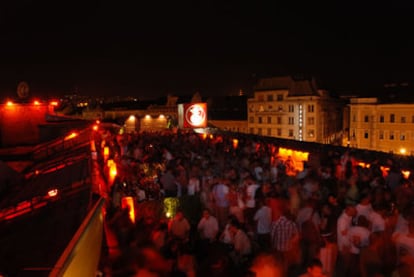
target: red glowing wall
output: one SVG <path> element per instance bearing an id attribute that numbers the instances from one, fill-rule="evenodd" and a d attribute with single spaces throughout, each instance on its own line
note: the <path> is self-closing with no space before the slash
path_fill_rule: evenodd
<path id="1" fill-rule="evenodd" d="M 43 124 L 46 123 L 45 115 L 49 110 L 49 105 L 20 104 L 15 103 L 11 105 L 6 104 L 0 105 L 0 147 L 7 147 L 19 145 L 31 145 L 39 142 L 39 124 Z"/>

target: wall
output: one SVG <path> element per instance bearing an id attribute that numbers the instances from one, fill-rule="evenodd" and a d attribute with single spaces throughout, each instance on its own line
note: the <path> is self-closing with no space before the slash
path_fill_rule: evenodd
<path id="1" fill-rule="evenodd" d="M 39 130 L 38 125 L 46 122 L 45 116 L 49 109 L 49 105 L 35 105 L 30 103 L 24 104 L 17 104 L 15 103 L 11 105 L 4 104 L 0 105 L 0 147 L 6 147 L 20 145 L 29 145 L 38 143 L 39 139 Z"/>

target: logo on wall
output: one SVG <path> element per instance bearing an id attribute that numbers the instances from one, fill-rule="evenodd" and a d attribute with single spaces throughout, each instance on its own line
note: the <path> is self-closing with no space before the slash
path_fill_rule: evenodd
<path id="1" fill-rule="evenodd" d="M 27 84 L 28 83 L 23 81 L 19 83 L 17 87 L 17 92 L 18 96 L 20 99 L 24 99 L 28 97 L 29 95 L 29 85 Z"/>
<path id="2" fill-rule="evenodd" d="M 192 104 L 184 104 L 181 108 L 183 123 L 182 127 L 187 128 L 205 128 L 207 125 L 207 107 L 206 103 L 196 103 Z"/>

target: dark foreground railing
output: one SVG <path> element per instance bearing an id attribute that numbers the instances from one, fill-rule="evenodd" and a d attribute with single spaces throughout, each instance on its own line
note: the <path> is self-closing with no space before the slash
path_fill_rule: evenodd
<path id="1" fill-rule="evenodd" d="M 64 276 L 96 276 L 96 274 L 100 257 L 103 234 L 103 215 L 102 210 L 105 199 L 100 198 L 86 217 L 68 245 L 55 265 L 49 276 L 51 277 Z"/>

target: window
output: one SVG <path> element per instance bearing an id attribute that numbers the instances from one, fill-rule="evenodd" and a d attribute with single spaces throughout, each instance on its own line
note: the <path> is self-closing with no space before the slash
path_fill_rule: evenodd
<path id="1" fill-rule="evenodd" d="M 278 116 L 277 119 L 277 124 L 281 125 L 282 123 L 282 117 Z"/>
<path id="2" fill-rule="evenodd" d="M 289 117 L 288 121 L 289 119 L 288 124 L 290 125 L 294 125 L 294 117 Z"/>
<path id="3" fill-rule="evenodd" d="M 273 108 L 273 106 L 272 105 L 268 105 L 268 110 L 272 110 Z"/>
<path id="4" fill-rule="evenodd" d="M 289 129 L 289 137 L 293 137 L 293 129 Z"/>
<path id="5" fill-rule="evenodd" d="M 249 123 L 254 123 L 254 117 L 249 117 Z"/>
<path id="6" fill-rule="evenodd" d="M 381 131 L 379 133 L 379 139 L 382 140 L 384 139 L 384 133 L 385 132 Z"/>
<path id="7" fill-rule="evenodd" d="M 369 138 L 369 134 L 368 131 L 364 131 L 364 138 L 367 139 Z"/>
<path id="8" fill-rule="evenodd" d="M 258 135 L 262 135 L 262 128 L 258 128 Z"/>
<path id="9" fill-rule="evenodd" d="M 278 94 L 277 97 L 277 101 L 283 101 L 283 95 L 282 94 Z"/>
<path id="10" fill-rule="evenodd" d="M 404 133 L 401 133 L 400 136 L 400 140 L 403 141 L 407 138 L 406 137 Z"/>
<path id="11" fill-rule="evenodd" d="M 393 123 L 395 122 L 395 114 L 390 114 L 390 122 Z"/>
<path id="12" fill-rule="evenodd" d="M 271 128 L 268 128 L 267 131 L 267 135 L 270 136 L 271 136 Z"/>
<path id="13" fill-rule="evenodd" d="M 264 109 L 263 105 L 260 105 L 259 108 L 259 112 L 263 112 L 264 110 Z"/>
<path id="14" fill-rule="evenodd" d="M 370 116 L 366 115 L 364 117 L 364 122 L 369 122 L 369 117 Z"/>
<path id="15" fill-rule="evenodd" d="M 389 138 L 390 140 L 394 140 L 394 132 L 392 131 L 390 131 Z"/>
<path id="16" fill-rule="evenodd" d="M 278 110 L 280 112 L 284 111 L 283 110 L 283 106 L 281 105 L 279 105 Z"/>
<path id="17" fill-rule="evenodd" d="M 258 94 L 258 101 L 264 101 L 264 95 L 260 94 L 259 96 Z"/>
<path id="18" fill-rule="evenodd" d="M 261 124 L 262 124 L 262 117 L 258 117 L 258 123 Z"/>
<path id="19" fill-rule="evenodd" d="M 401 118 L 401 123 L 406 123 L 406 117 L 404 116 L 402 117 Z"/>
<path id="20" fill-rule="evenodd" d="M 272 118 L 271 117 L 267 117 L 267 123 L 270 124 L 272 123 Z"/>
<path id="21" fill-rule="evenodd" d="M 380 123 L 384 123 L 384 115 L 380 115 L 379 123 L 380 121 Z"/>
<path id="22" fill-rule="evenodd" d="M 250 128 L 250 134 L 254 134 L 254 128 Z"/>
<path id="23" fill-rule="evenodd" d="M 308 105 L 308 112 L 314 112 L 314 105 Z"/>
<path id="24" fill-rule="evenodd" d="M 308 117 L 308 125 L 314 125 L 315 123 L 314 117 Z"/>
<path id="25" fill-rule="evenodd" d="M 273 101 L 273 96 L 274 95 L 271 94 L 267 95 L 267 101 Z"/>
<path id="26" fill-rule="evenodd" d="M 294 105 L 289 105 L 288 108 L 289 113 L 290 112 L 294 112 Z"/>
<path id="27" fill-rule="evenodd" d="M 308 130 L 308 137 L 309 137 L 313 138 L 315 135 L 314 130 L 310 129 L 312 130 Z"/>
<path id="28" fill-rule="evenodd" d="M 411 123 L 414 123 L 414 116 L 412 116 Z"/>
<path id="29" fill-rule="evenodd" d="M 281 136 L 282 134 L 282 129 L 281 128 L 277 128 L 276 132 L 277 134 L 277 136 Z"/>

